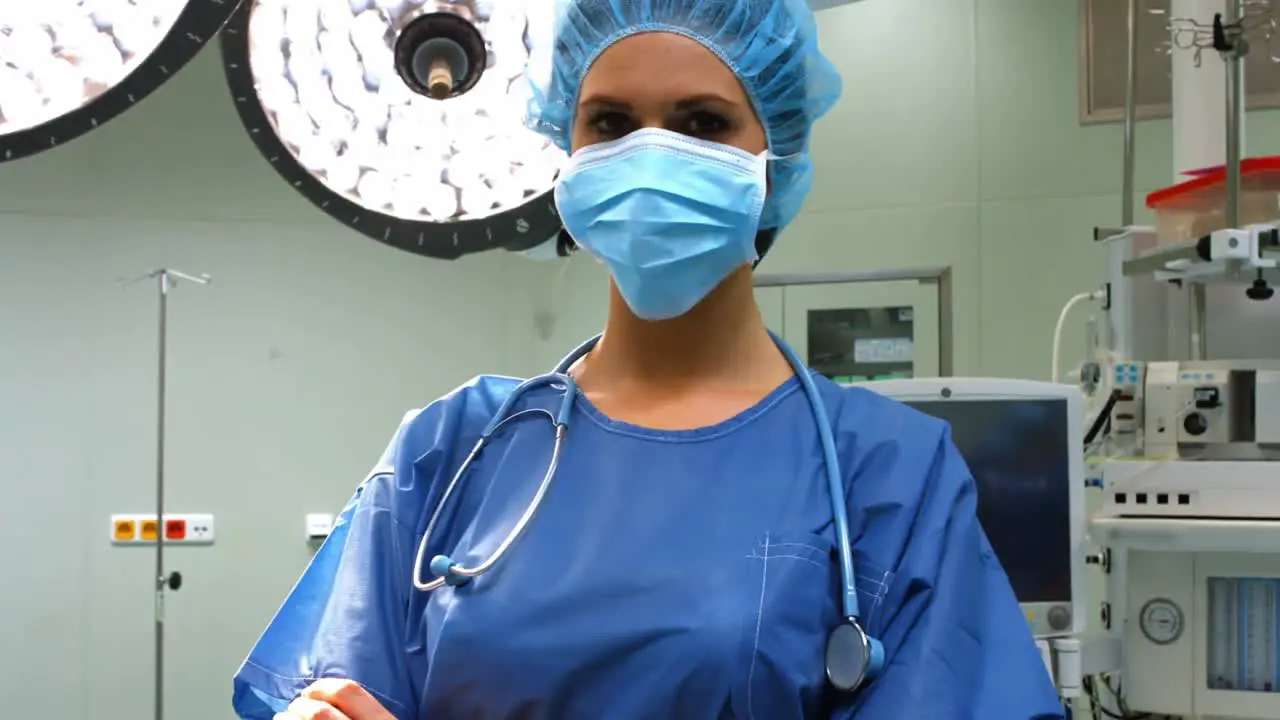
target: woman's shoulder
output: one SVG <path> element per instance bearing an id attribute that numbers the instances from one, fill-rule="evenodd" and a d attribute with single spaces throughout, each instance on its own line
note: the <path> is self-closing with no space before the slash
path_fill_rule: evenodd
<path id="1" fill-rule="evenodd" d="M 866 387 L 841 387 L 833 384 L 829 391 L 839 396 L 834 398 L 832 423 L 840 453 L 851 524 L 860 529 L 855 550 L 871 565 L 896 574 L 924 572 L 918 567 L 900 564 L 915 540 L 927 541 L 968 526 L 966 521 L 975 519 L 976 490 L 971 474 L 952 441 L 949 424 Z"/>
<path id="2" fill-rule="evenodd" d="M 390 476 L 403 469 L 406 462 L 411 463 L 442 447 L 453 449 L 463 442 L 474 443 L 503 402 L 522 381 L 514 378 L 482 374 L 472 379 L 427 405 L 406 411 L 391 439 L 368 477 Z"/>
<path id="3" fill-rule="evenodd" d="M 901 402 L 877 393 L 865 386 L 840 386 L 827 381 L 824 393 L 830 393 L 831 421 L 851 502 L 855 505 L 882 505 L 912 512 L 923 503 L 948 503 L 973 489 L 970 475 L 952 440 L 949 424 Z"/>
<path id="4" fill-rule="evenodd" d="M 357 491 L 357 496 L 376 506 L 391 508 L 404 504 L 405 497 L 430 490 L 435 478 L 419 477 L 419 462 L 425 458 L 433 458 L 431 476 L 457 463 L 473 446 L 490 420 L 521 380 L 516 378 L 488 375 L 482 375 L 471 379 L 427 405 L 410 410 L 405 413 L 384 451 Z M 426 478 L 432 482 L 418 482 Z"/>
<path id="5" fill-rule="evenodd" d="M 384 463 L 394 464 L 396 457 L 419 457 L 443 443 L 451 444 L 470 438 L 473 442 L 510 394 L 523 381 L 517 378 L 493 375 L 481 375 L 473 378 L 425 406 L 408 412 L 403 417 L 392 444 L 383 459 Z"/>
<path id="6" fill-rule="evenodd" d="M 833 432 L 865 449 L 886 443 L 894 443 L 898 449 L 918 454 L 936 452 L 949 438 L 949 427 L 947 423 L 899 401 L 877 393 L 868 386 L 842 386 L 824 378 L 818 378 L 820 392 L 827 398 Z"/>

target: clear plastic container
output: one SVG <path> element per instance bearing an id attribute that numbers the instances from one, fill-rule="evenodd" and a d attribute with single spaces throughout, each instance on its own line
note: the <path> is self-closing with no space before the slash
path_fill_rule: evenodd
<path id="1" fill-rule="evenodd" d="M 1226 176 L 1225 165 L 1189 172 L 1190 180 L 1153 192 L 1147 196 L 1146 205 L 1155 212 L 1158 242 L 1163 245 L 1187 243 L 1226 227 Z M 1245 159 L 1241 164 L 1240 226 L 1280 220 L 1280 156 Z"/>

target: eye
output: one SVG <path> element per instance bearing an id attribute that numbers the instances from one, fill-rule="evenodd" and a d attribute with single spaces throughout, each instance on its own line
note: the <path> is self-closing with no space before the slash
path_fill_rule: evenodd
<path id="1" fill-rule="evenodd" d="M 615 139 L 623 137 L 634 130 L 634 124 L 630 117 L 624 113 L 613 110 L 605 110 L 592 113 L 588 117 L 588 125 L 597 136 L 603 139 Z"/>
<path id="2" fill-rule="evenodd" d="M 683 120 L 683 126 L 680 131 L 684 134 L 694 137 L 707 139 L 722 136 L 732 128 L 732 124 L 729 119 L 718 113 L 703 110 L 689 113 Z"/>

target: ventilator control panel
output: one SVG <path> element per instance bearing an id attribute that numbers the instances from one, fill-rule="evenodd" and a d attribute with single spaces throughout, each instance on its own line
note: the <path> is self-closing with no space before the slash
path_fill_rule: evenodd
<path id="1" fill-rule="evenodd" d="M 1142 429 L 1146 374 L 1145 363 L 1134 362 L 1116 363 L 1113 372 L 1113 386 L 1117 399 L 1114 405 L 1111 416 L 1112 429 L 1111 436 L 1118 451 L 1123 452 L 1140 450 L 1142 445 Z"/>

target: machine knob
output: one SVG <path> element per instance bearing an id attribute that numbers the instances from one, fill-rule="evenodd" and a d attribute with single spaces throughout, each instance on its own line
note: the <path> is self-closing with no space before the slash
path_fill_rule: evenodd
<path id="1" fill-rule="evenodd" d="M 1066 608 L 1062 606 L 1055 606 L 1048 611 L 1047 617 L 1048 623 L 1051 629 L 1057 632 L 1066 631 L 1070 626 L 1072 621 L 1071 612 Z"/>
<path id="2" fill-rule="evenodd" d="M 1208 422 L 1204 415 L 1198 412 L 1194 412 L 1186 415 L 1183 421 L 1183 428 L 1189 435 L 1196 436 L 1202 435 L 1209 429 Z"/>
<path id="3" fill-rule="evenodd" d="M 1260 270 L 1257 278 L 1246 291 L 1246 296 L 1250 299 L 1256 301 L 1264 301 L 1269 300 L 1275 295 L 1275 290 L 1269 286 L 1266 280 L 1262 275 L 1262 271 Z"/>
<path id="4" fill-rule="evenodd" d="M 174 571 L 165 579 L 165 583 L 171 591 L 177 591 L 181 589 L 183 582 L 183 577 L 179 572 Z"/>

